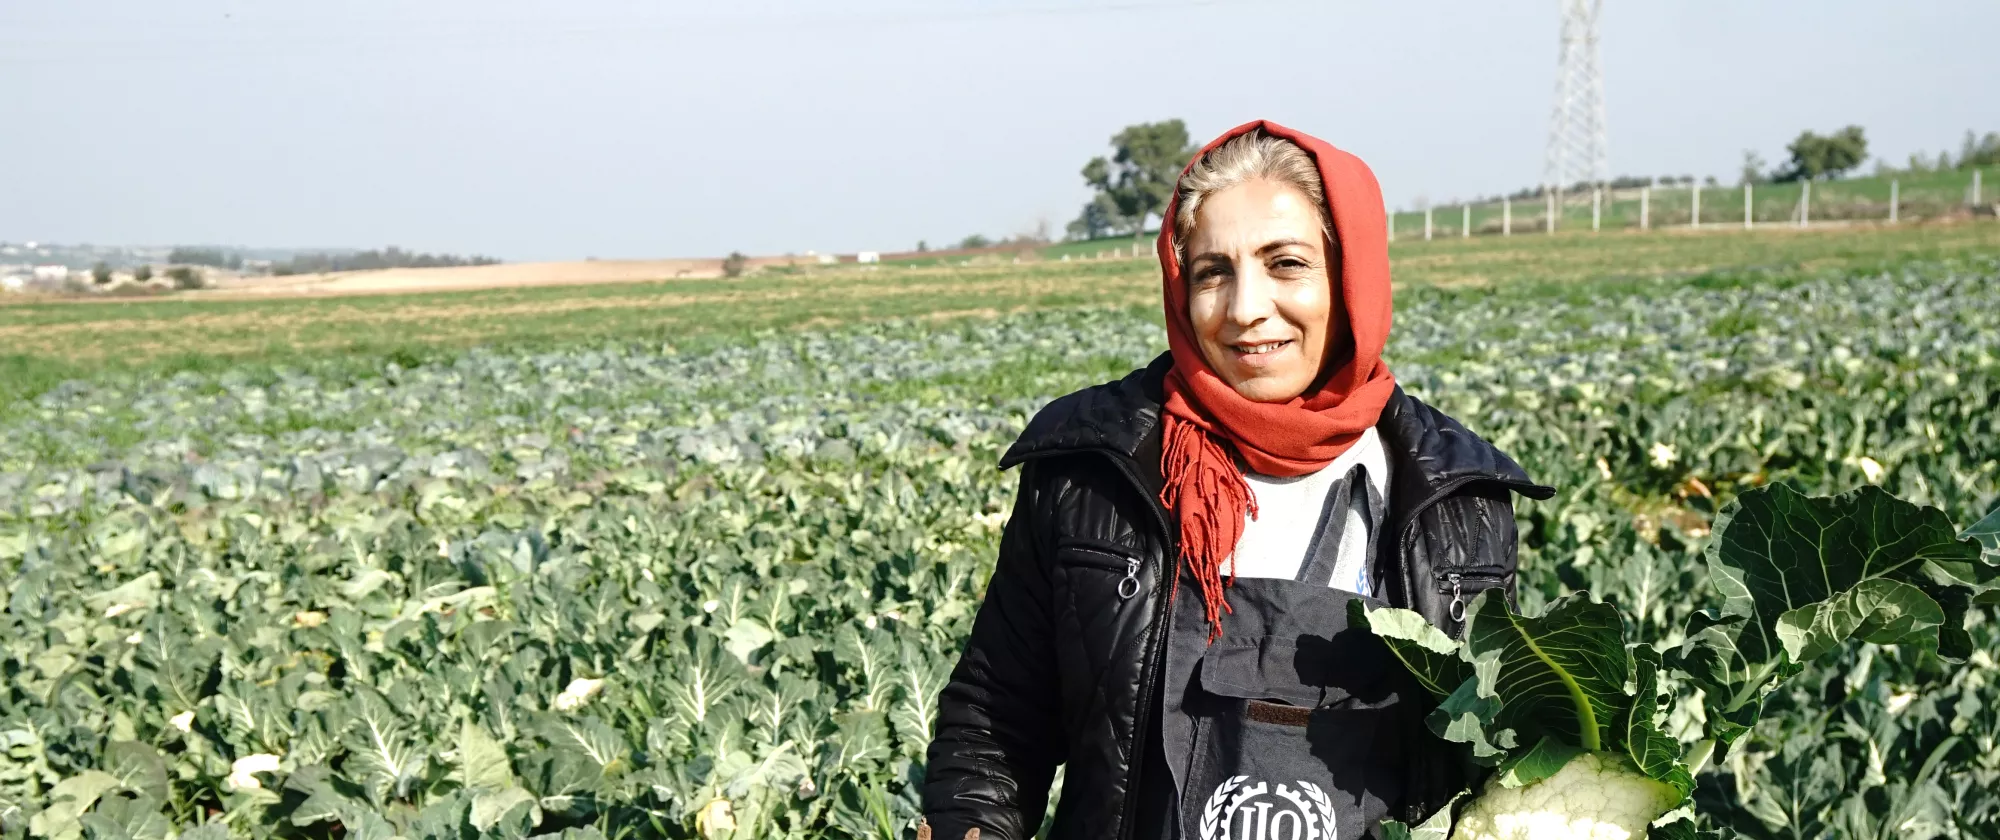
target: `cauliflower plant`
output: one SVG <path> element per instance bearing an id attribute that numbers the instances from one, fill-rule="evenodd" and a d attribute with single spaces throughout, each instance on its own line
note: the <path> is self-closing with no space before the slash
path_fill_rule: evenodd
<path id="1" fill-rule="evenodd" d="M 1487 589 L 1454 610 L 1463 634 L 1456 639 L 1411 610 L 1350 605 L 1351 619 L 1370 628 L 1440 702 L 1428 722 L 1441 738 L 1467 746 L 1471 760 L 1497 770 L 1480 795 L 1456 814 L 1449 804 L 1416 827 L 1385 821 L 1383 835 L 1396 840 L 1631 840 L 1651 835 L 1691 840 L 1713 837 L 1692 814 L 1655 826 L 1654 821 L 1690 803 L 1697 772 L 1754 726 L 1775 683 L 1852 641 L 1920 645 L 1951 662 L 1974 658 L 1964 610 L 1954 617 L 1930 593 L 1944 589 L 1960 604 L 2000 591 L 2000 565 L 1983 556 L 1980 542 L 1959 534 L 1942 511 L 1905 502 L 1872 485 L 1833 497 L 1809 497 L 1781 483 L 1745 490 L 1718 512 L 1706 554 L 1709 577 L 1723 606 L 1692 614 L 1676 647 L 1630 638 L 1620 610 L 1580 592 L 1557 599 L 1539 616 L 1520 616 L 1500 589 Z M 1660 727 L 1676 695 L 1666 678 L 1697 691 L 1704 725 L 1691 746 Z M 1678 457 L 1665 444 L 1654 444 L 1656 464 Z M 1955 623 L 1941 635 L 1941 618 Z"/>
<path id="2" fill-rule="evenodd" d="M 1494 781 L 1462 811 L 1452 833 L 1452 840 L 1629 840 L 1645 836 L 1648 824 L 1676 806 L 1684 798 L 1676 787 L 1641 774 L 1623 754 L 1589 751 L 1572 759 L 1551 777 L 1529 785 L 1509 789 Z"/>

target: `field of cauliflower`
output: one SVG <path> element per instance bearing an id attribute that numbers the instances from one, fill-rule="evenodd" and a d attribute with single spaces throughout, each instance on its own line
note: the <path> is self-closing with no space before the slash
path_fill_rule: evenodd
<path id="1" fill-rule="evenodd" d="M 480 352 L 358 376 L 299 368 L 99 377 L 53 388 L 0 422 L 0 838 L 519 837 L 893 838 L 910 836 L 932 706 L 979 600 L 1015 480 L 992 465 L 1031 414 L 1049 398 L 1142 365 L 1165 344 L 1150 308 L 1091 307 L 946 322 L 889 321 L 810 332 L 769 332 L 715 350 L 621 343 L 551 352 Z M 1818 495 L 1874 484 L 1970 527 L 2000 502 L 2000 262 L 1972 259 L 1833 273 L 1724 273 L 1643 283 L 1401 290 L 1389 360 L 1401 383 L 1508 450 L 1558 497 L 1521 506 L 1523 608 L 1537 612 L 1582 589 L 1618 607 L 1635 637 L 1676 646 L 1693 613 L 1716 604 L 1701 562 L 1717 513 L 1743 490 L 1781 482 Z M 1966 623 L 1974 653 L 1961 667 L 1921 645 L 1851 646 L 1811 665 L 1766 699 L 1762 720 L 1696 779 L 1695 799 L 1709 826 L 1756 838 L 1990 838 L 2000 835 L 2000 636 L 1990 605 L 1976 604 Z M 1664 734 L 1691 743 L 1702 722 L 1684 710 L 1659 722 Z"/>

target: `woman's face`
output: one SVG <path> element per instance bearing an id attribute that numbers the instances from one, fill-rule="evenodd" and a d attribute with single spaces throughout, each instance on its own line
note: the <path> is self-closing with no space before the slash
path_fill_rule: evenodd
<path id="1" fill-rule="evenodd" d="M 1339 304 L 1330 279 L 1334 273 L 1318 210 L 1304 193 L 1289 185 L 1260 178 L 1210 194 L 1200 206 L 1184 252 L 1189 255 L 1183 276 L 1188 284 L 1189 315 L 1199 347 L 1210 368 L 1245 398 L 1261 402 L 1283 402 L 1303 394 L 1318 378 Z"/>

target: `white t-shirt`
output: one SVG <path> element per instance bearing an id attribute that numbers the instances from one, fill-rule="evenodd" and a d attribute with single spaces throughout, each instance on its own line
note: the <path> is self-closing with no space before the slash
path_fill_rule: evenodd
<path id="1" fill-rule="evenodd" d="M 1320 532 L 1330 491 L 1359 467 L 1377 502 L 1386 499 L 1390 477 L 1386 452 L 1375 429 L 1369 427 L 1357 442 L 1321 471 L 1287 478 L 1244 472 L 1259 510 L 1255 519 L 1246 514 L 1245 529 L 1232 559 L 1235 577 L 1297 579 L 1306 566 L 1308 552 Z M 1353 505 L 1332 514 L 1346 517 L 1340 531 L 1340 545 L 1330 585 L 1356 594 L 1374 595 L 1367 567 L 1370 530 L 1383 514 L 1378 509 L 1370 516 L 1365 505 Z M 1351 491 L 1365 498 L 1368 494 L 1359 486 Z M 1225 574 L 1233 571 L 1225 564 Z"/>

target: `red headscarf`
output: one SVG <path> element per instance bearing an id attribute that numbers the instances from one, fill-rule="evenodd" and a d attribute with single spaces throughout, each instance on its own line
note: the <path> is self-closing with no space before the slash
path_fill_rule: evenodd
<path id="1" fill-rule="evenodd" d="M 1331 344 L 1315 389 L 1283 403 L 1258 403 L 1240 395 L 1205 363 L 1191 323 L 1187 292 L 1177 260 L 1173 221 L 1178 206 L 1178 190 L 1165 211 L 1157 248 L 1162 267 L 1165 314 L 1173 366 L 1166 379 L 1162 502 L 1176 515 L 1180 526 L 1180 554 L 1200 583 L 1212 638 L 1219 634 L 1224 603 L 1222 568 L 1242 535 L 1245 513 L 1255 516 L 1255 499 L 1229 453 L 1233 449 L 1255 473 L 1293 477 L 1323 469 L 1374 426 L 1392 393 L 1395 379 L 1380 358 L 1391 326 L 1392 308 L 1385 211 L 1378 183 L 1363 161 L 1316 138 L 1264 120 L 1230 129 L 1201 150 L 1187 168 L 1227 141 L 1255 130 L 1294 142 L 1315 160 L 1324 186 L 1340 259 L 1337 286 L 1348 322 L 1330 325 Z"/>

